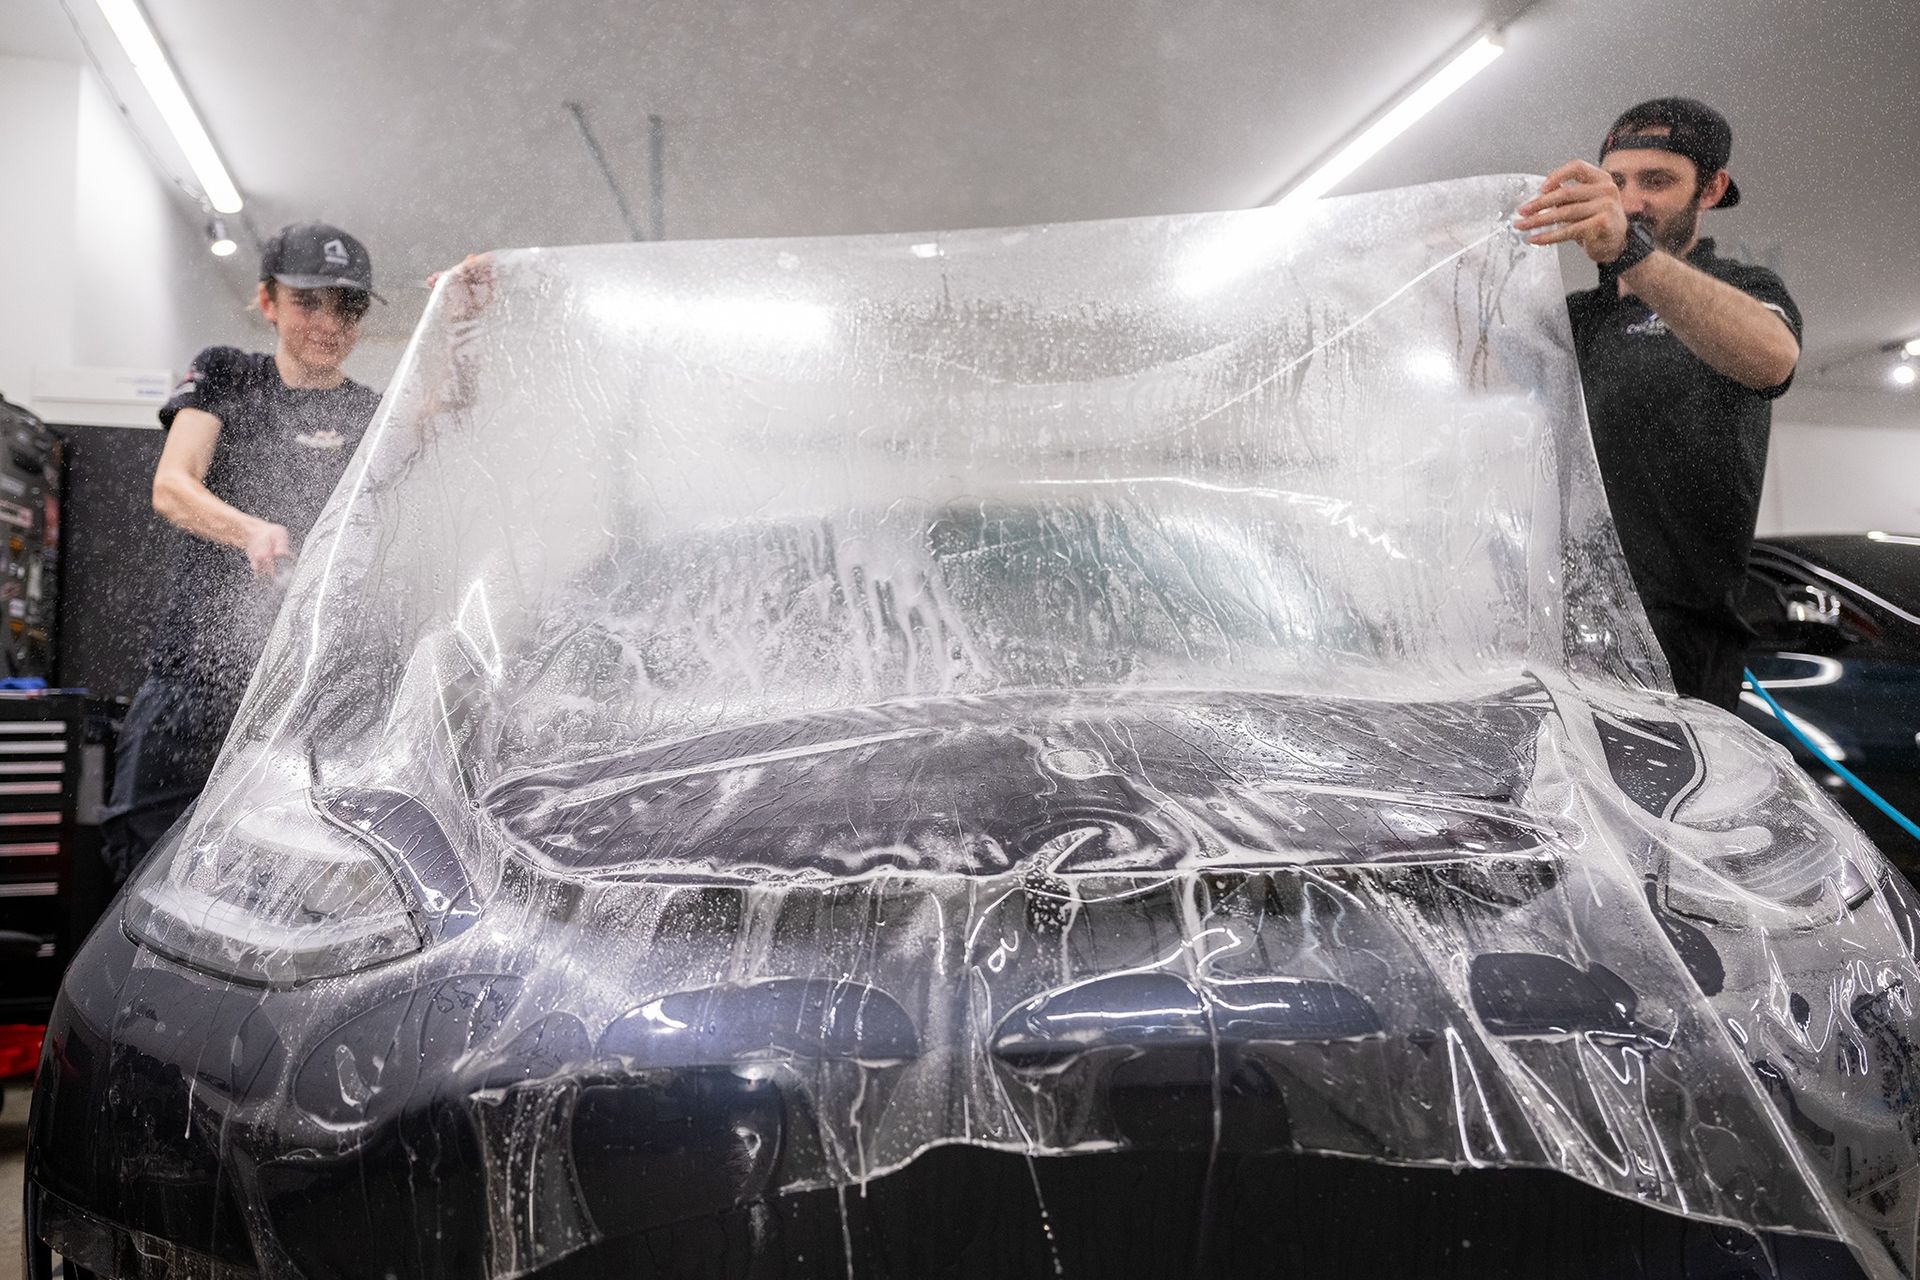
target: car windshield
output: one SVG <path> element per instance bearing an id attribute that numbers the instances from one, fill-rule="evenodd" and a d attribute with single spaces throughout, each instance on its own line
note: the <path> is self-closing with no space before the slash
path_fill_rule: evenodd
<path id="1" fill-rule="evenodd" d="M 1621 564 L 1586 434 L 1554 257 L 1528 248 L 1507 222 L 1529 183 L 1505 176 L 1283 209 L 917 236 L 645 244 L 504 253 L 438 291 L 364 448 L 314 533 L 210 794 L 253 786 L 263 771 L 291 782 L 369 779 L 425 795 L 476 795 L 505 776 L 809 713 L 907 700 L 1082 689 L 1262 690 L 1369 698 L 1471 699 L 1556 672 L 1656 686 L 1665 681 Z"/>

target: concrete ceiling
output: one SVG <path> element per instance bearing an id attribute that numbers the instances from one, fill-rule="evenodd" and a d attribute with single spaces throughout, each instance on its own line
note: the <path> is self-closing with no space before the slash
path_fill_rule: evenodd
<path id="1" fill-rule="evenodd" d="M 1874 415 L 1913 421 L 1920 396 L 1884 390 L 1884 360 L 1858 358 L 1887 340 L 1920 334 L 1920 258 L 1904 184 L 1920 146 L 1920 21 L 1912 0 L 1538 0 L 1369 0 L 1348 6 L 1319 0 L 811 0 L 803 4 L 717 0 L 390 0 L 266 6 L 255 0 L 146 0 L 148 12 L 245 196 L 254 229 L 317 216 L 348 226 L 369 243 L 390 299 L 378 331 L 406 331 L 425 298 L 411 283 L 472 249 L 625 240 L 628 229 L 565 104 L 580 103 L 642 228 L 651 202 L 647 116 L 664 121 L 664 229 L 671 238 L 817 234 L 1009 224 L 1248 206 L 1303 169 L 1480 25 L 1509 18 L 1508 55 L 1355 174 L 1344 192 L 1485 172 L 1542 171 L 1591 149 L 1622 105 L 1657 93 L 1686 92 L 1714 102 L 1733 119 L 1743 208 L 1707 218 L 1708 232 L 1783 271 L 1808 317 L 1804 386 L 1846 389 Z M 124 70 L 89 1 L 20 0 L 0 2 L 0 52 L 81 60 L 77 23 L 110 79 Z M 246 252 L 228 266 L 239 290 L 251 273 Z"/>

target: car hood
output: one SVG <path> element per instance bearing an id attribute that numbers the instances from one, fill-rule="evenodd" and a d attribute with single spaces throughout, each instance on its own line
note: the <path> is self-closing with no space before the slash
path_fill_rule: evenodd
<path id="1" fill-rule="evenodd" d="M 775 880 L 859 876 L 881 872 L 990 875 L 1021 869 L 1152 876 L 1184 867 L 1330 864 L 1527 853 L 1552 837 L 1557 819 L 1522 804 L 1546 700 L 1535 691 L 1489 702 L 1418 704 L 1252 694 L 1152 692 L 918 700 L 770 722 L 510 777 L 490 789 L 481 805 L 526 852 L 563 871 Z"/>
<path id="2" fill-rule="evenodd" d="M 1866 1193 L 1903 1165 L 1920 1060 L 1906 1029 L 1920 911 L 1790 763 L 1715 710 L 1529 682 L 1485 698 L 1421 703 L 1173 691 L 917 701 L 778 720 L 502 779 L 480 806 L 512 843 L 512 867 L 472 928 L 446 931 L 420 965 L 376 969 L 309 996 L 315 1014 L 292 1034 L 295 1105 L 330 1133 L 394 1116 L 430 1094 L 539 1114 L 578 1088 L 677 1077 L 778 1092 L 785 1109 L 757 1103 L 723 1158 L 782 1188 L 843 1186 L 880 1176 L 945 1141 L 1056 1155 L 1114 1149 L 1323 1152 L 1413 1165 L 1556 1168 L 1609 1191 L 1699 1217 L 1822 1235 L 1845 1229 L 1835 1199 Z M 342 789 L 316 798 L 340 822 L 421 860 L 419 807 L 398 793 Z M 1832 938 L 1874 959 L 1833 983 Z M 435 1046 L 424 1062 L 388 1052 L 395 1039 Z M 1900 1181 L 1869 1212 L 1904 1213 Z"/>

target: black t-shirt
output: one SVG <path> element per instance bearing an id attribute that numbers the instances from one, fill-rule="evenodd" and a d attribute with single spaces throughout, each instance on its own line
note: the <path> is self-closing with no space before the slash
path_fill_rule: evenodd
<path id="1" fill-rule="evenodd" d="M 1738 636 L 1746 631 L 1735 609 L 1759 509 L 1770 432 L 1771 404 L 1792 382 L 1758 392 L 1716 372 L 1687 349 L 1643 300 L 1619 296 L 1614 281 L 1605 278 L 1597 289 L 1569 294 L 1568 303 L 1594 446 L 1627 561 L 1640 595 L 1658 625 L 1712 628 Z M 1769 270 L 1716 256 L 1711 239 L 1701 239 L 1687 262 L 1748 294 L 1781 316 L 1799 339 L 1803 328 L 1800 313 L 1779 277 Z"/>
<path id="2" fill-rule="evenodd" d="M 273 355 L 214 346 L 201 352 L 158 415 L 167 429 L 182 408 L 202 409 L 222 423 L 204 483 L 215 496 L 240 510 L 284 526 L 297 554 L 348 464 L 378 405 L 379 394 L 349 379 L 329 390 L 290 388 L 280 376 Z M 169 595 L 148 658 L 152 674 L 191 681 L 202 696 L 232 707 L 245 689 L 282 598 L 282 588 L 254 577 L 244 552 L 176 530 Z"/>

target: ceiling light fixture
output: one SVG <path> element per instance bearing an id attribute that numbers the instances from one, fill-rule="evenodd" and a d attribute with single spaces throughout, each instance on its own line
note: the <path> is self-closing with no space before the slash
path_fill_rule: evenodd
<path id="1" fill-rule="evenodd" d="M 1811 371 L 1813 378 L 1823 380 L 1841 370 L 1872 361 L 1881 371 L 1885 381 L 1880 385 L 1906 390 L 1920 382 L 1920 338 L 1900 339 L 1895 338 L 1869 348 L 1859 348 L 1830 360 Z M 1857 382 L 1850 389 L 1862 389 Z M 1892 363 L 1882 363 L 1890 357 Z"/>
<path id="2" fill-rule="evenodd" d="M 209 222 L 207 229 L 210 251 L 215 257 L 225 257 L 233 255 L 237 250 L 238 246 L 228 233 L 224 219 L 216 214 Z"/>
<path id="3" fill-rule="evenodd" d="M 1501 55 L 1505 48 L 1502 33 L 1497 30 L 1475 38 L 1358 132 L 1306 176 L 1276 191 L 1262 204 L 1290 206 L 1319 199 L 1369 159 Z"/>
<path id="4" fill-rule="evenodd" d="M 150 27 L 136 0 L 95 0 L 192 169 L 213 209 L 221 213 L 237 213 L 243 208 L 243 201 Z"/>

